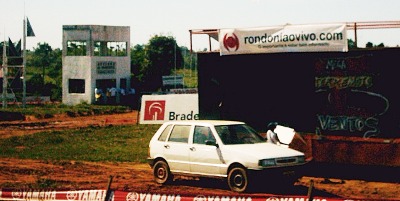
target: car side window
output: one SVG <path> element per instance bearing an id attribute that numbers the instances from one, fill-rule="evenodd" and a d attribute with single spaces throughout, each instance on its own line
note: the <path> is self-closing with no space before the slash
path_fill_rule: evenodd
<path id="1" fill-rule="evenodd" d="M 235 132 L 232 132 L 230 131 L 228 126 L 217 126 L 214 128 L 218 131 L 217 132 L 221 139 L 224 144 L 238 144 L 239 140 L 237 137 Z"/>
<path id="2" fill-rule="evenodd" d="M 215 142 L 216 141 L 214 137 L 210 128 L 209 127 L 201 126 L 196 126 L 194 130 L 193 143 L 196 144 L 206 144 L 206 141 L 211 141 Z"/>
<path id="3" fill-rule="evenodd" d="M 159 136 L 158 141 L 165 141 L 172 127 L 172 125 L 168 125 L 163 131 L 161 135 Z"/>
<path id="4" fill-rule="evenodd" d="M 189 125 L 175 125 L 172 130 L 171 134 L 168 141 L 171 142 L 179 142 L 188 143 L 189 133 L 190 135 L 190 130 L 191 126 Z"/>

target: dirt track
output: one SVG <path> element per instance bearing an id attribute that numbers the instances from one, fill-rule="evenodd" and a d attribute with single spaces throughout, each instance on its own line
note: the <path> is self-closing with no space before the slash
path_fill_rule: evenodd
<path id="1" fill-rule="evenodd" d="M 0 158 L 0 188 L 37 188 L 41 186 L 54 186 L 65 189 L 105 189 L 112 175 L 111 188 L 121 190 L 149 191 L 182 193 L 199 192 L 205 194 L 209 193 L 223 195 L 234 195 L 236 194 L 226 189 L 225 183 L 219 181 L 179 179 L 172 185 L 166 186 L 162 186 L 157 184 L 152 181 L 152 173 L 150 167 L 146 164 L 124 163 L 106 163 L 63 161 L 54 162 L 35 160 L 28 160 L 4 158 Z M 314 183 L 314 191 L 315 196 L 328 196 L 367 199 L 393 199 L 400 200 L 400 183 L 379 181 L 343 179 L 312 177 L 307 176 L 303 178 L 293 186 L 285 189 L 281 189 L 269 190 L 267 187 L 258 193 L 279 194 L 307 195 L 308 188 L 312 179 Z M 133 111 L 125 114 L 107 115 L 83 117 L 75 117 L 75 118 L 60 116 L 50 119 L 40 120 L 30 117 L 26 121 L 0 122 L 0 138 L 7 138 L 12 136 L 32 134 L 39 131 L 50 130 L 78 128 L 90 126 L 104 126 L 114 124 L 136 124 L 137 116 L 137 112 Z M 261 186 L 266 186 L 274 181 L 267 181 Z"/>

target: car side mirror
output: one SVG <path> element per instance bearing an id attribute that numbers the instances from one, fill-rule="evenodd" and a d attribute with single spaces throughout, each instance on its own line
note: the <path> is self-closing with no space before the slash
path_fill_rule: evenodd
<path id="1" fill-rule="evenodd" d="M 218 148 L 219 146 L 215 141 L 211 140 L 206 140 L 206 145 L 210 145 L 215 146 Z"/>

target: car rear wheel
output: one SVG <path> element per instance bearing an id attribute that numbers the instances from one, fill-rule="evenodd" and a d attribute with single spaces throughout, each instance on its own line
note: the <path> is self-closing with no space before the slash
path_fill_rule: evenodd
<path id="1" fill-rule="evenodd" d="M 245 169 L 241 167 L 234 167 L 229 171 L 228 178 L 228 183 L 229 187 L 232 191 L 239 192 L 243 192 L 247 190 L 248 185 L 249 181 L 248 182 L 248 177 L 247 173 Z"/>
<path id="2" fill-rule="evenodd" d="M 164 161 L 160 160 L 162 161 L 157 161 L 154 166 L 153 170 L 154 178 L 157 183 L 161 184 L 170 183 L 168 182 L 172 181 L 172 175 L 169 168 L 168 164 Z"/>

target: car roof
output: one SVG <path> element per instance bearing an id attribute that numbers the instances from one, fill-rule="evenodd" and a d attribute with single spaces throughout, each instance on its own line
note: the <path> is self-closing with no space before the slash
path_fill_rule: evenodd
<path id="1" fill-rule="evenodd" d="M 246 124 L 243 122 L 238 121 L 222 120 L 184 120 L 180 121 L 170 121 L 163 123 L 166 124 L 178 124 L 182 125 L 186 124 L 194 125 L 211 126 L 228 125 L 233 125 L 242 124 Z"/>

